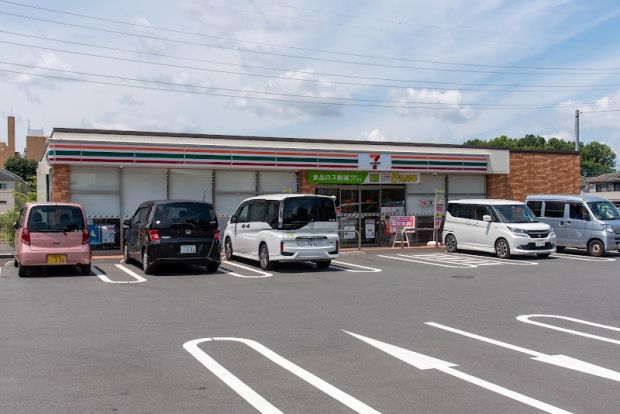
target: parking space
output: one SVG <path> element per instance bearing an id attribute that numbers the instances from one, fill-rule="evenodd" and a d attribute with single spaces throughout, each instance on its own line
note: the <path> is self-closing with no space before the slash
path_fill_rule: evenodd
<path id="1" fill-rule="evenodd" d="M 153 275 L 144 275 L 138 263 L 124 264 L 118 259 L 96 259 L 91 276 L 80 276 L 78 269 L 50 268 L 37 277 L 19 278 L 10 260 L 0 272 L 0 308 L 12 317 L 0 319 L 0 329 L 8 335 L 2 358 L 7 383 L 0 395 L 7 401 L 19 398 L 32 413 L 40 407 L 41 399 L 29 399 L 19 385 L 27 382 L 55 393 L 70 402 L 73 393 L 80 393 L 80 402 L 60 403 L 58 411 L 93 412 L 93 403 L 105 408 L 101 411 L 139 412 L 138 399 L 152 412 L 233 412 L 237 413 L 324 412 L 414 412 L 611 413 L 619 406 L 620 358 L 620 328 L 617 322 L 617 293 L 620 288 L 617 256 L 604 257 L 611 260 L 572 260 L 556 254 L 547 259 L 523 257 L 500 261 L 491 254 L 448 253 L 432 250 L 395 250 L 384 253 L 345 253 L 327 269 L 317 269 L 313 263 L 287 263 L 265 272 L 252 260 L 223 261 L 219 271 L 210 274 L 202 267 L 159 266 Z M 35 356 L 28 374 L 22 366 Z M 0 403 L 5 413 L 15 407 Z M 53 380 L 44 373 L 55 372 Z M 576 254 L 581 259 L 598 259 Z"/>

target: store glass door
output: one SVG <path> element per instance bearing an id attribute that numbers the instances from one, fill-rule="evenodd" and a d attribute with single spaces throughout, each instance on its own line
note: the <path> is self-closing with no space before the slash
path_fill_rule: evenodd
<path id="1" fill-rule="evenodd" d="M 377 187 L 364 187 L 358 191 L 360 191 L 360 216 L 359 227 L 361 234 L 361 239 L 363 244 L 371 244 L 375 245 L 379 244 L 381 223 L 380 189 Z"/>

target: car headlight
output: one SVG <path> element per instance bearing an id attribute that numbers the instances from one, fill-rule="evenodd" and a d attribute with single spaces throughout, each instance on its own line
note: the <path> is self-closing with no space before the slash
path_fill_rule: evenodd
<path id="1" fill-rule="evenodd" d="M 526 230 L 515 228 L 508 226 L 508 229 L 514 234 L 520 236 L 528 236 L 528 234 Z"/>
<path id="2" fill-rule="evenodd" d="M 608 224 L 604 224 L 603 226 L 603 230 L 610 233 L 614 233 L 614 229 L 612 225 Z"/>
<path id="3" fill-rule="evenodd" d="M 554 231 L 552 230 L 550 230 L 548 237 L 556 237 L 556 235 Z"/>

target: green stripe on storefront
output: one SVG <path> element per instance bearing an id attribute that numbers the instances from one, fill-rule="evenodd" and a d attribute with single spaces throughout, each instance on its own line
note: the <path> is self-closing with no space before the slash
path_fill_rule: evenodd
<path id="1" fill-rule="evenodd" d="M 138 158 L 147 158 L 151 159 L 162 158 L 171 158 L 182 159 L 186 156 L 182 153 L 135 153 L 135 157 Z"/>
<path id="2" fill-rule="evenodd" d="M 231 156 L 229 155 L 223 155 L 203 154 L 186 154 L 185 157 L 186 159 L 201 160 L 205 159 L 208 160 L 231 160 Z"/>
<path id="3" fill-rule="evenodd" d="M 347 164 L 357 164 L 359 160 L 355 159 L 342 159 L 320 158 L 317 160 L 321 163 L 328 163 Z"/>
<path id="4" fill-rule="evenodd" d="M 318 159 L 317 158 L 301 157 L 282 157 L 278 156 L 277 159 L 278 162 L 299 162 L 316 163 Z"/>
<path id="5" fill-rule="evenodd" d="M 232 155 L 232 159 L 234 160 L 245 161 L 268 161 L 275 162 L 276 158 L 275 157 L 263 156 L 248 156 L 236 155 Z"/>

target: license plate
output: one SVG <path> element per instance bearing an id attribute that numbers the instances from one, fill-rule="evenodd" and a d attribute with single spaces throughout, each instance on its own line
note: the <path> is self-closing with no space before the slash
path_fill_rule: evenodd
<path id="1" fill-rule="evenodd" d="M 183 254 L 195 254 L 196 252 L 196 246 L 194 245 L 181 245 L 180 248 L 180 253 Z"/>
<path id="2" fill-rule="evenodd" d="M 310 248 L 315 248 L 319 247 L 319 241 L 317 240 L 307 240 L 306 242 L 306 246 Z"/>
<path id="3" fill-rule="evenodd" d="M 62 264 L 66 264 L 67 260 L 66 259 L 66 255 L 47 255 L 47 264 L 53 264 L 51 265 Z"/>
<path id="4" fill-rule="evenodd" d="M 537 241 L 536 240 L 535 245 L 538 247 L 545 246 L 545 241 Z"/>

